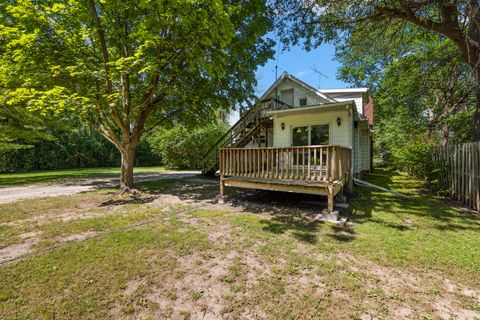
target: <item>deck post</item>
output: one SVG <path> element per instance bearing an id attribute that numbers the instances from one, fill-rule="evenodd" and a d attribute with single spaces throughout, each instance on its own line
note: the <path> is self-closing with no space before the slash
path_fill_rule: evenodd
<path id="1" fill-rule="evenodd" d="M 327 210 L 329 214 L 330 213 L 333 212 L 334 199 L 333 194 L 333 181 L 331 177 L 329 177 L 327 188 L 328 196 Z"/>
<path id="2" fill-rule="evenodd" d="M 349 194 L 353 192 L 353 178 L 352 173 L 349 172 L 347 177 L 347 181 L 346 192 Z"/>
<path id="3" fill-rule="evenodd" d="M 219 201 L 220 203 L 224 203 L 224 184 L 225 166 L 225 162 L 224 164 L 225 158 L 226 150 L 222 149 L 220 149 L 220 159 L 219 157 L 220 163 L 220 194 Z"/>
<path id="4" fill-rule="evenodd" d="M 224 180 L 222 176 L 220 179 L 220 196 L 219 200 L 222 204 L 224 201 Z"/>

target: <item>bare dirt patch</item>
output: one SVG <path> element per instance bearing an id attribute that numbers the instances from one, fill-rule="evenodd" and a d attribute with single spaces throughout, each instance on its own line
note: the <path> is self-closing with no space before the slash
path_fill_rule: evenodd
<path id="1" fill-rule="evenodd" d="M 82 241 L 93 237 L 99 234 L 98 233 L 98 232 L 91 231 L 87 231 L 82 233 L 74 234 L 64 237 L 61 238 L 57 238 L 58 241 L 63 243 L 75 241 Z"/>
<path id="2" fill-rule="evenodd" d="M 0 264 L 5 262 L 14 260 L 32 252 L 35 245 L 41 241 L 38 236 L 40 232 L 34 231 L 32 232 L 24 233 L 19 236 L 23 241 L 22 243 L 18 243 L 6 246 L 0 249 Z"/>
<path id="3" fill-rule="evenodd" d="M 142 318 L 148 315 L 155 319 L 181 319 L 185 318 L 198 319 L 222 319 L 221 312 L 223 295 L 228 292 L 228 284 L 223 280 L 236 254 L 224 256 L 209 256 L 194 254 L 177 259 L 173 274 L 162 273 L 150 281 L 148 288 L 143 288 L 145 295 L 143 299 L 157 306 L 154 310 L 135 305 L 134 308 L 137 312 L 131 317 L 136 318 Z M 128 283 L 124 292 L 125 296 L 132 295 L 140 287 L 145 286 L 145 279 L 135 279 Z M 117 305 L 112 311 L 112 315 L 117 318 L 125 315 Z"/>
<path id="4" fill-rule="evenodd" d="M 355 272 L 361 272 L 367 275 L 364 284 L 372 289 L 376 287 L 383 291 L 386 297 L 386 304 L 390 315 L 401 318 L 415 318 L 423 314 L 431 314 L 442 319 L 473 319 L 480 318 L 480 312 L 471 309 L 474 303 L 480 301 L 480 293 L 473 289 L 443 278 L 441 274 L 418 271 L 418 273 L 404 270 L 400 268 L 391 268 L 385 267 L 368 260 L 356 257 L 346 253 L 341 253 L 337 256 L 343 264 Z M 374 313 L 366 316 L 375 317 Z"/>
<path id="5" fill-rule="evenodd" d="M 36 252 L 35 246 L 41 242 L 40 236 L 41 232 L 37 231 L 33 231 L 18 235 L 23 241 L 23 242 L 10 245 L 4 247 L 0 249 L 0 264 L 10 261 L 14 261 L 14 260 L 19 258 Z M 83 241 L 99 234 L 93 231 L 83 232 L 84 233 L 73 234 L 65 237 L 61 237 L 52 239 L 53 243 L 65 243 L 77 241 Z"/>

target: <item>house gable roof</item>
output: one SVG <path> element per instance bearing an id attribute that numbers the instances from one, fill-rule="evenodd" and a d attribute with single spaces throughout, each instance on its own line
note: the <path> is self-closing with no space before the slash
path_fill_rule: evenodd
<path id="1" fill-rule="evenodd" d="M 294 76 L 287 72 L 283 72 L 281 76 L 274 82 L 260 98 L 260 100 L 264 100 L 267 96 L 269 96 L 277 86 L 287 79 L 290 80 L 300 86 L 314 94 L 324 100 L 326 100 L 326 103 L 330 103 L 337 102 L 336 100 L 326 94 L 321 92 L 315 88 L 306 83 Z"/>

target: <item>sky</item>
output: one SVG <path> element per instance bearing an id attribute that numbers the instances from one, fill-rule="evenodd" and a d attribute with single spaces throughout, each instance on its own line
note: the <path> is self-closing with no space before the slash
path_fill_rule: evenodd
<path id="1" fill-rule="evenodd" d="M 286 71 L 312 86 L 318 88 L 326 89 L 333 88 L 346 88 L 352 85 L 336 79 L 337 71 L 341 64 L 334 60 L 335 49 L 333 45 L 323 44 L 318 48 L 307 52 L 300 46 L 293 47 L 288 51 L 280 51 L 278 55 L 278 77 L 285 71 Z M 275 80 L 275 68 L 277 55 L 264 66 L 259 67 L 256 74 L 258 84 L 255 91 L 256 96 L 261 96 L 270 86 Z M 238 119 L 238 112 L 234 112 L 231 116 L 229 122 L 233 125 Z M 323 75 L 320 75 L 312 69 L 320 71 Z"/>
<path id="2" fill-rule="evenodd" d="M 278 58 L 278 75 L 280 76 L 282 72 L 286 71 L 314 87 L 326 89 L 333 88 L 346 88 L 350 86 L 349 84 L 336 79 L 337 70 L 340 66 L 339 62 L 334 60 L 335 49 L 333 45 L 323 44 L 320 47 L 309 52 L 305 51 L 302 47 L 298 46 L 293 47 L 290 51 L 280 51 Z M 259 96 L 266 91 L 271 84 L 275 81 L 275 74 L 276 56 L 275 59 L 270 60 L 266 65 L 258 69 L 256 75 L 258 85 L 255 93 Z M 314 71 L 313 69 L 320 71 L 323 76 Z"/>

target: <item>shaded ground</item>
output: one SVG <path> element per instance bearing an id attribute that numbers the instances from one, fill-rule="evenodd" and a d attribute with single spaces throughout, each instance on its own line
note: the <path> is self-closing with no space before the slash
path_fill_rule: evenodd
<path id="1" fill-rule="evenodd" d="M 114 187 L 119 185 L 119 174 L 103 174 L 99 177 L 93 178 L 84 178 L 82 179 L 76 178 L 58 182 L 29 184 L 18 186 L 8 186 L 0 187 L 0 203 L 6 203 L 26 199 L 39 197 L 68 195 L 103 188 Z M 199 173 L 194 171 L 163 171 L 161 172 L 135 172 L 134 177 L 136 182 L 149 181 L 161 179 L 180 179 L 186 177 L 191 177 Z M 61 179 L 67 179 L 63 175 Z"/>
<path id="2" fill-rule="evenodd" d="M 62 197 L 32 199 L 0 205 L 0 261 L 8 261 L 7 253 L 23 258 L 0 266 L 0 314 L 6 318 L 213 319 L 471 319 L 480 317 L 480 252 L 479 245 L 480 224 L 479 215 L 433 197 L 418 187 L 418 183 L 396 173 L 379 172 L 367 180 L 410 195 L 410 200 L 402 200 L 374 189 L 356 188 L 348 210 L 341 212 L 351 220 L 344 226 L 318 222 L 313 219 L 323 206 L 310 204 L 322 198 L 301 195 L 228 189 L 227 204 L 213 204 L 212 200 L 218 192 L 218 181 L 195 178 L 166 179 L 141 183 L 142 197 L 135 199 L 118 197 L 110 188 Z"/>
<path id="3" fill-rule="evenodd" d="M 54 182 L 61 182 L 74 179 L 99 178 L 110 178 L 120 174 L 120 167 L 97 167 L 95 168 L 80 168 L 72 169 L 50 170 L 37 170 L 25 172 L 11 173 L 0 173 L 0 186 L 9 186 L 41 183 Z M 158 173 L 166 170 L 162 167 L 137 167 L 133 169 L 135 173 Z"/>

